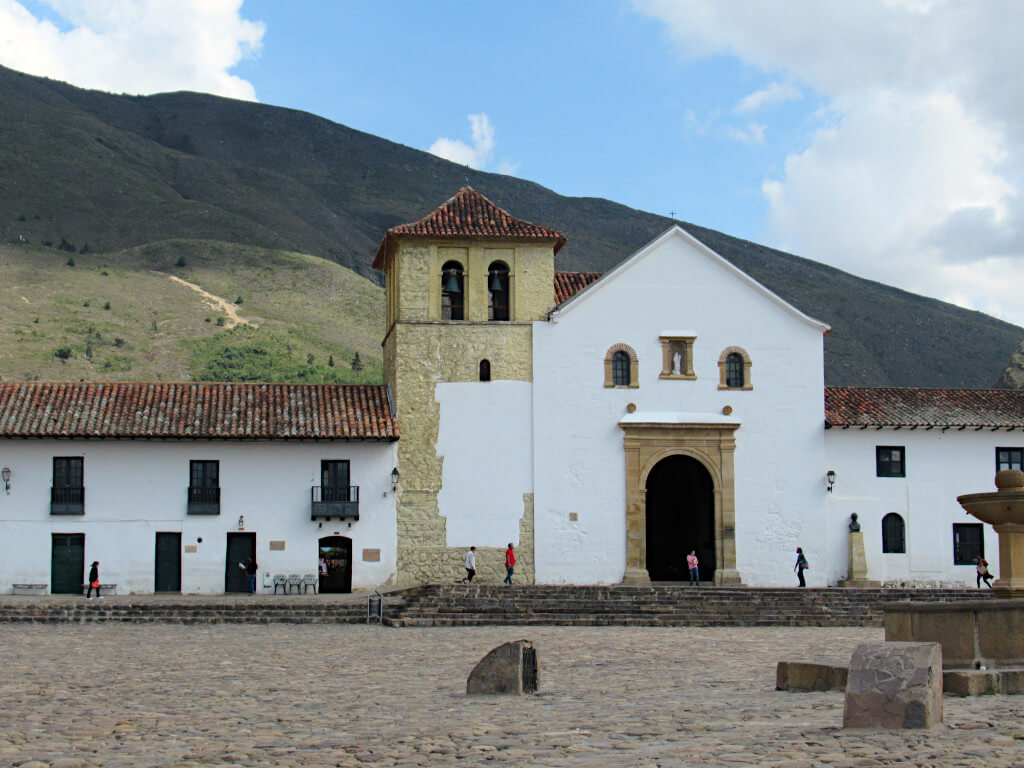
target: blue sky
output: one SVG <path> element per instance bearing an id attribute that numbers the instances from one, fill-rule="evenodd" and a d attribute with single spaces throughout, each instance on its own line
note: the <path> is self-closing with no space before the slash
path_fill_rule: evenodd
<path id="1" fill-rule="evenodd" d="M 193 90 L 305 110 L 382 137 L 491 171 L 513 173 L 567 195 L 603 197 L 765 243 L 880 281 L 1024 323 L 1024 92 L 1014 74 L 1024 70 L 1024 4 L 1016 0 L 524 0 L 289 0 L 0 0 L 0 64 L 87 87 L 129 93 Z"/>
<path id="2" fill-rule="evenodd" d="M 486 113 L 496 134 L 491 171 L 504 162 L 516 165 L 515 174 L 569 195 L 604 197 L 666 215 L 675 210 L 679 217 L 746 237 L 761 238 L 766 205 L 760 190 L 762 177 L 777 172 L 784 157 L 805 142 L 815 105 L 813 98 L 780 105 L 759 117 L 770 125 L 763 143 L 742 142 L 726 134 L 727 127 L 743 128 L 748 121 L 730 111 L 743 96 L 766 85 L 771 78 L 730 56 L 688 60 L 676 55 L 661 23 L 633 12 L 622 2 L 407 2 L 324 4 L 247 0 L 242 11 L 267 23 L 261 55 L 238 65 L 234 71 L 254 84 L 259 100 L 306 110 L 370 133 L 425 150 L 440 136 L 470 141 L 469 114 Z M 309 39 L 312 19 L 318 31 Z"/>

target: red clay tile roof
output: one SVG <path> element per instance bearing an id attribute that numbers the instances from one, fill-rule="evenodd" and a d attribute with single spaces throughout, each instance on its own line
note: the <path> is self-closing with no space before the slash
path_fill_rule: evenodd
<path id="1" fill-rule="evenodd" d="M 100 383 L 0 382 L 0 437 L 195 438 L 236 439 L 350 439 L 397 440 L 398 430 L 392 418 L 385 386 L 372 385 L 221 383 Z"/>
<path id="2" fill-rule="evenodd" d="M 464 239 L 468 238 L 483 239 L 543 241 L 555 240 L 555 253 L 565 244 L 566 238 L 548 227 L 517 219 L 476 191 L 471 187 L 467 186 L 460 189 L 458 193 L 429 214 L 418 221 L 392 227 L 387 230 L 379 245 L 373 263 L 374 269 L 384 269 L 384 256 L 393 237 L 453 238 Z"/>
<path id="3" fill-rule="evenodd" d="M 929 427 L 997 428 L 1024 427 L 1024 390 L 983 390 L 892 388 L 825 387 L 826 426 L 839 427 L 891 427 L 900 426 Z"/>
<path id="4" fill-rule="evenodd" d="M 581 290 L 597 280 L 603 274 L 598 272 L 555 272 L 554 277 L 555 299 L 557 305 L 564 302 Z"/>

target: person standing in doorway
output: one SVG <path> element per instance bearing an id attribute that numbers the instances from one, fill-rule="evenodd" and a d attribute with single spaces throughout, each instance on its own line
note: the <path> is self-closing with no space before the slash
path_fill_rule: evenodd
<path id="1" fill-rule="evenodd" d="M 248 580 L 250 594 L 256 594 L 256 586 L 258 567 L 255 557 L 251 556 L 245 563 L 239 563 L 239 567 L 245 570 Z"/>
<path id="2" fill-rule="evenodd" d="M 465 580 L 467 584 L 471 583 L 476 571 L 475 568 L 475 546 L 471 546 L 467 554 L 465 562 L 465 566 L 467 573 L 467 575 Z"/>
<path id="3" fill-rule="evenodd" d="M 510 586 L 512 585 L 512 578 L 514 571 L 515 561 L 515 557 L 513 549 L 513 544 L 509 542 L 505 555 L 505 565 L 507 572 L 504 583 Z"/>
<path id="4" fill-rule="evenodd" d="M 794 569 L 798 575 L 799 587 L 806 587 L 804 571 L 809 568 L 808 562 L 802 550 L 799 546 L 796 550 L 797 557 Z"/>
<path id="5" fill-rule="evenodd" d="M 691 550 L 690 554 L 686 558 L 689 571 L 689 584 L 699 586 L 699 562 L 694 550 Z"/>
<path id="6" fill-rule="evenodd" d="M 100 589 L 100 585 L 98 571 L 99 561 L 94 561 L 91 566 L 88 578 L 87 600 L 92 599 L 92 592 L 95 588 L 96 594 L 96 598 L 101 598 Z"/>
<path id="7" fill-rule="evenodd" d="M 980 588 L 982 580 L 991 590 L 992 586 L 990 583 L 992 576 L 989 570 L 987 560 L 980 556 L 976 558 L 977 582 L 977 587 Z"/>

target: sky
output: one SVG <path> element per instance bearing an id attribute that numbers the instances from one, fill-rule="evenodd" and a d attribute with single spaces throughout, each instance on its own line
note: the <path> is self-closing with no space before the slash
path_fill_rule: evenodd
<path id="1" fill-rule="evenodd" d="M 0 65 L 93 88 L 129 93 L 193 90 L 299 109 L 463 164 L 535 181 L 563 195 L 603 197 L 790 251 L 859 275 L 969 307 L 1024 325 L 1024 130 L 1023 46 L 1024 2 L 1007 0 L 461 0 L 0 0 Z"/>

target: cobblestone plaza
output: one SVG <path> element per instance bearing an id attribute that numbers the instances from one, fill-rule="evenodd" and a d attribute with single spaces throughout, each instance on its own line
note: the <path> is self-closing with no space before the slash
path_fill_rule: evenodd
<path id="1" fill-rule="evenodd" d="M 632 628 L 508 627 L 397 629 L 355 625 L 63 625 L 0 626 L 0 766 L 249 766 L 537 765 L 542 766 L 837 766 L 1024 766 L 1024 697 L 945 698 L 945 724 L 929 732 L 842 732 L 843 694 L 775 692 L 775 663 L 781 658 L 846 663 L 857 642 L 882 640 L 881 628 Z M 466 698 L 465 679 L 475 662 L 498 643 L 525 637 L 535 642 L 540 664 L 540 693 L 534 697 Z"/>

